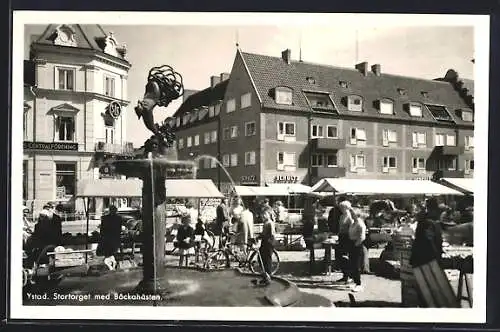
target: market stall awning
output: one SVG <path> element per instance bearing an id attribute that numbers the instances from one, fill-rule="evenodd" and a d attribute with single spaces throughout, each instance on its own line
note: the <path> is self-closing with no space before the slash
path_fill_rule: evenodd
<path id="1" fill-rule="evenodd" d="M 291 194 L 302 194 L 309 193 L 311 189 L 311 187 L 306 185 L 296 183 L 290 184 L 280 184 L 270 183 L 266 185 L 271 188 L 275 188 L 277 189 L 284 190 Z"/>
<path id="2" fill-rule="evenodd" d="M 77 182 L 77 197 L 142 197 L 142 180 L 136 179 L 119 180 L 113 179 L 100 179 L 96 180 L 82 180 Z M 166 181 L 166 191 L 167 197 L 184 198 L 222 198 L 223 196 L 211 180 L 207 179 L 170 179 Z"/>
<path id="3" fill-rule="evenodd" d="M 134 179 L 129 179 L 125 180 L 119 179 L 98 179 L 96 180 L 79 180 L 77 183 L 77 189 L 76 196 L 81 197 L 141 197 L 142 193 L 142 180 Z"/>
<path id="4" fill-rule="evenodd" d="M 463 195 L 461 192 L 429 180 L 389 180 L 367 179 L 354 179 L 326 178 L 321 180 L 311 188 L 311 192 L 330 192 L 340 194 L 356 194 L 361 195 L 382 194 L 389 195 L 393 194 L 398 195 L 421 195 L 425 194 L 432 195 Z"/>
<path id="5" fill-rule="evenodd" d="M 240 196 L 288 196 L 289 194 L 288 190 L 283 187 L 277 187 L 273 186 L 269 187 L 251 186 L 235 186 L 234 188 L 237 195 Z"/>
<path id="6" fill-rule="evenodd" d="M 448 186 L 452 188 L 460 191 L 466 194 L 473 194 L 474 192 L 474 179 L 472 178 L 441 178 L 440 181 L 443 185 Z"/>

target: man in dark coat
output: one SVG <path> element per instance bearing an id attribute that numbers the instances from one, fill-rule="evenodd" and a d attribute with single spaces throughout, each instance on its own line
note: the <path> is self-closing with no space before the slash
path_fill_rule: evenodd
<path id="1" fill-rule="evenodd" d="M 221 247 L 222 235 L 224 232 L 224 227 L 229 225 L 229 221 L 228 200 L 227 198 L 223 198 L 220 204 L 217 206 L 216 211 L 216 223 L 215 228 L 214 235 L 218 237 L 218 241 L 219 248 Z"/>
<path id="2" fill-rule="evenodd" d="M 100 229 L 101 231 L 101 241 L 99 245 L 99 250 L 98 254 L 105 257 L 104 263 L 113 271 L 116 267 L 116 260 L 114 256 L 120 247 L 121 243 L 121 236 L 122 218 L 117 214 L 117 210 L 116 206 L 112 205 L 109 208 L 109 214 L 102 216 Z"/>

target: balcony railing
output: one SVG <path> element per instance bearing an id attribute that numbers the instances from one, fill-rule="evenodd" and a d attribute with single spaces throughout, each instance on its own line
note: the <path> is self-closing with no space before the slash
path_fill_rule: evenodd
<path id="1" fill-rule="evenodd" d="M 346 140 L 342 138 L 343 139 L 337 138 L 315 138 L 311 140 L 313 149 L 318 150 L 337 150 L 344 149 L 346 144 Z"/>
<path id="2" fill-rule="evenodd" d="M 437 154 L 442 155 L 459 155 L 464 153 L 465 147 L 463 146 L 437 146 L 433 149 L 435 150 Z"/>
<path id="3" fill-rule="evenodd" d="M 465 176 L 465 171 L 463 170 L 438 170 L 434 172 L 433 178 L 437 179 L 446 178 L 464 178 Z"/>
<path id="4" fill-rule="evenodd" d="M 127 142 L 123 144 L 115 144 L 103 142 L 97 142 L 96 145 L 95 150 L 96 152 L 121 155 L 126 155 L 133 154 L 134 150 L 133 145 L 131 142 Z"/>
<path id="5" fill-rule="evenodd" d="M 343 167 L 313 167 L 311 173 L 312 177 L 321 178 L 332 178 L 345 177 L 346 173 L 346 169 Z"/>

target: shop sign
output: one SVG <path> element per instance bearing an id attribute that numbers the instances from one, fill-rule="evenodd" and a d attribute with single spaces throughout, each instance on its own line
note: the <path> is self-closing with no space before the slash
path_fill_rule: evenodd
<path id="1" fill-rule="evenodd" d="M 278 175 L 274 177 L 273 182 L 276 183 L 284 183 L 288 184 L 297 183 L 298 181 L 298 176 L 284 175 Z"/>
<path id="2" fill-rule="evenodd" d="M 412 179 L 412 180 L 423 181 L 431 180 L 433 179 L 432 176 L 426 176 L 422 177 L 417 177 Z"/>
<path id="3" fill-rule="evenodd" d="M 46 142 L 29 142 L 25 141 L 24 143 L 23 141 L 23 148 L 26 150 L 34 150 L 55 151 L 78 151 L 78 143 Z"/>
<path id="4" fill-rule="evenodd" d="M 257 177 L 254 175 L 245 175 L 247 176 L 242 176 L 240 182 L 243 184 L 253 184 L 257 182 Z"/>
<path id="5" fill-rule="evenodd" d="M 115 101 L 112 101 L 108 106 L 108 112 L 110 116 L 114 119 L 118 119 L 121 113 L 121 107 L 119 103 Z"/>

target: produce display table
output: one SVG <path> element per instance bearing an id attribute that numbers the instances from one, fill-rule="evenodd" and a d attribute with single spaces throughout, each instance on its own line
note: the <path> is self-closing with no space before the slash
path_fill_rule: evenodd
<path id="1" fill-rule="evenodd" d="M 325 272 L 327 276 L 331 275 L 332 271 L 332 258 L 331 260 L 332 254 L 332 250 L 338 243 L 338 238 L 328 238 L 328 239 L 322 242 L 322 245 L 325 250 Z"/>

